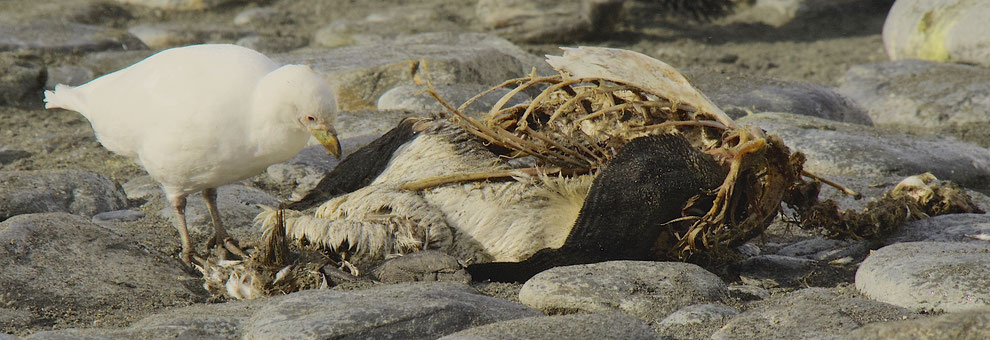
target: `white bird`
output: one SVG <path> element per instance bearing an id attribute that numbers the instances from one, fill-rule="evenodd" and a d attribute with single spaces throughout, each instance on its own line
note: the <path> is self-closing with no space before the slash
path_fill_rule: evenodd
<path id="1" fill-rule="evenodd" d="M 78 112 L 89 120 L 100 143 L 115 153 L 132 158 L 160 183 L 179 218 L 177 227 L 182 243 L 181 260 L 190 265 L 192 252 L 184 213 L 187 195 L 202 190 L 214 225 L 214 236 L 209 243 L 223 246 L 233 252 L 243 254 L 224 229 L 216 205 L 216 187 L 256 175 L 272 164 L 284 161 L 301 151 L 311 134 L 332 154 L 339 159 L 340 149 L 333 125 L 337 110 L 335 98 L 328 83 L 308 66 L 298 65 L 280 66 L 266 56 L 247 48 L 225 44 L 204 44 L 164 50 L 128 67 L 103 76 L 77 87 L 58 84 L 53 91 L 45 91 L 46 108 L 61 108 Z"/>

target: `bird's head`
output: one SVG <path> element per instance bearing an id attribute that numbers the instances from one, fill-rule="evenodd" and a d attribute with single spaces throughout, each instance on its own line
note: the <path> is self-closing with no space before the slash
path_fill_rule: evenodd
<path id="1" fill-rule="evenodd" d="M 301 65 L 287 65 L 277 69 L 267 76 L 266 82 L 278 85 L 281 93 L 280 97 L 283 101 L 280 109 L 286 110 L 298 126 L 307 131 L 327 149 L 329 153 L 338 158 L 342 155 L 334 124 L 338 109 L 332 89 L 325 79 L 314 71 L 309 66 Z"/>

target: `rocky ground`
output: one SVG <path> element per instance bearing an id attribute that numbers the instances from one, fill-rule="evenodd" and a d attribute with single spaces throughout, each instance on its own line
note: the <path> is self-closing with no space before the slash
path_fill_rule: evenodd
<path id="1" fill-rule="evenodd" d="M 550 73 L 540 56 L 559 53 L 558 46 L 592 45 L 631 49 L 665 61 L 686 73 L 698 87 L 741 123 L 760 126 L 809 156 L 806 168 L 874 198 L 906 176 L 927 172 L 965 186 L 984 211 L 990 209 L 990 84 L 990 62 L 889 61 L 881 34 L 892 0 L 758 1 L 717 16 L 714 9 L 673 9 L 663 0 L 583 1 L 584 6 L 544 1 L 342 1 L 249 1 L 62 0 L 45 2 L 0 2 L 0 204 L 0 339 L 126 338 L 480 338 L 503 339 L 562 337 L 700 339 L 882 338 L 975 339 L 990 337 L 990 254 L 990 216 L 983 214 L 944 215 L 907 224 L 884 240 L 830 241 L 777 220 L 764 236 L 742 247 L 746 258 L 716 274 L 691 264 L 623 261 L 551 269 L 522 284 L 472 283 L 355 283 L 256 300 L 228 301 L 205 292 L 198 274 L 187 270 L 177 259 L 179 244 L 160 190 L 139 166 L 100 147 L 87 120 L 74 112 L 42 110 L 41 92 L 57 83 L 78 84 L 130 64 L 165 47 L 206 42 L 234 42 L 260 50 L 280 61 L 309 64 L 333 82 L 343 111 L 337 127 L 346 153 L 386 132 L 403 117 L 439 110 L 436 104 L 419 96 L 412 80 L 422 59 L 443 94 L 455 103 L 490 85 L 531 72 Z M 306 192 L 337 163 L 316 146 L 252 179 L 220 188 L 219 206 L 234 237 L 250 240 L 259 237 L 251 222 L 262 204 L 271 206 Z M 194 241 L 202 247 L 211 229 L 202 199 L 190 199 L 188 213 Z M 852 209 L 864 205 L 830 189 L 822 194 Z M 934 1 L 936 5 L 976 1 Z"/>

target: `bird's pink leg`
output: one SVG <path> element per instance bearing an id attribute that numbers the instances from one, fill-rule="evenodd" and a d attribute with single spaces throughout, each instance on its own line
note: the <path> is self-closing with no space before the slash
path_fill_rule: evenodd
<path id="1" fill-rule="evenodd" d="M 208 244 L 209 248 L 215 245 L 221 246 L 232 253 L 245 259 L 249 257 L 237 244 L 236 240 L 230 237 L 223 225 L 221 220 L 216 202 L 217 196 L 216 188 L 203 189 L 203 197 L 207 204 L 208 209 L 210 213 L 214 228 L 214 235 Z"/>
<path id="2" fill-rule="evenodd" d="M 191 244 L 187 227 L 185 214 L 186 200 L 185 194 L 171 199 L 171 202 L 176 213 L 179 219 L 179 224 L 176 226 L 180 235 L 182 246 L 182 250 L 180 254 L 180 259 L 187 265 L 191 265 L 191 257 L 192 253 Z"/>

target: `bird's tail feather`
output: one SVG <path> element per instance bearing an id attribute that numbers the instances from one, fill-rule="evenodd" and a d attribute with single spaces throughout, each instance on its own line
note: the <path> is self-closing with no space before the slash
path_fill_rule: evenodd
<path id="1" fill-rule="evenodd" d="M 82 103 L 78 95 L 74 90 L 75 88 L 72 86 L 61 84 L 56 84 L 54 91 L 45 91 L 44 93 L 45 109 L 60 108 L 76 111 L 78 111 Z"/>

